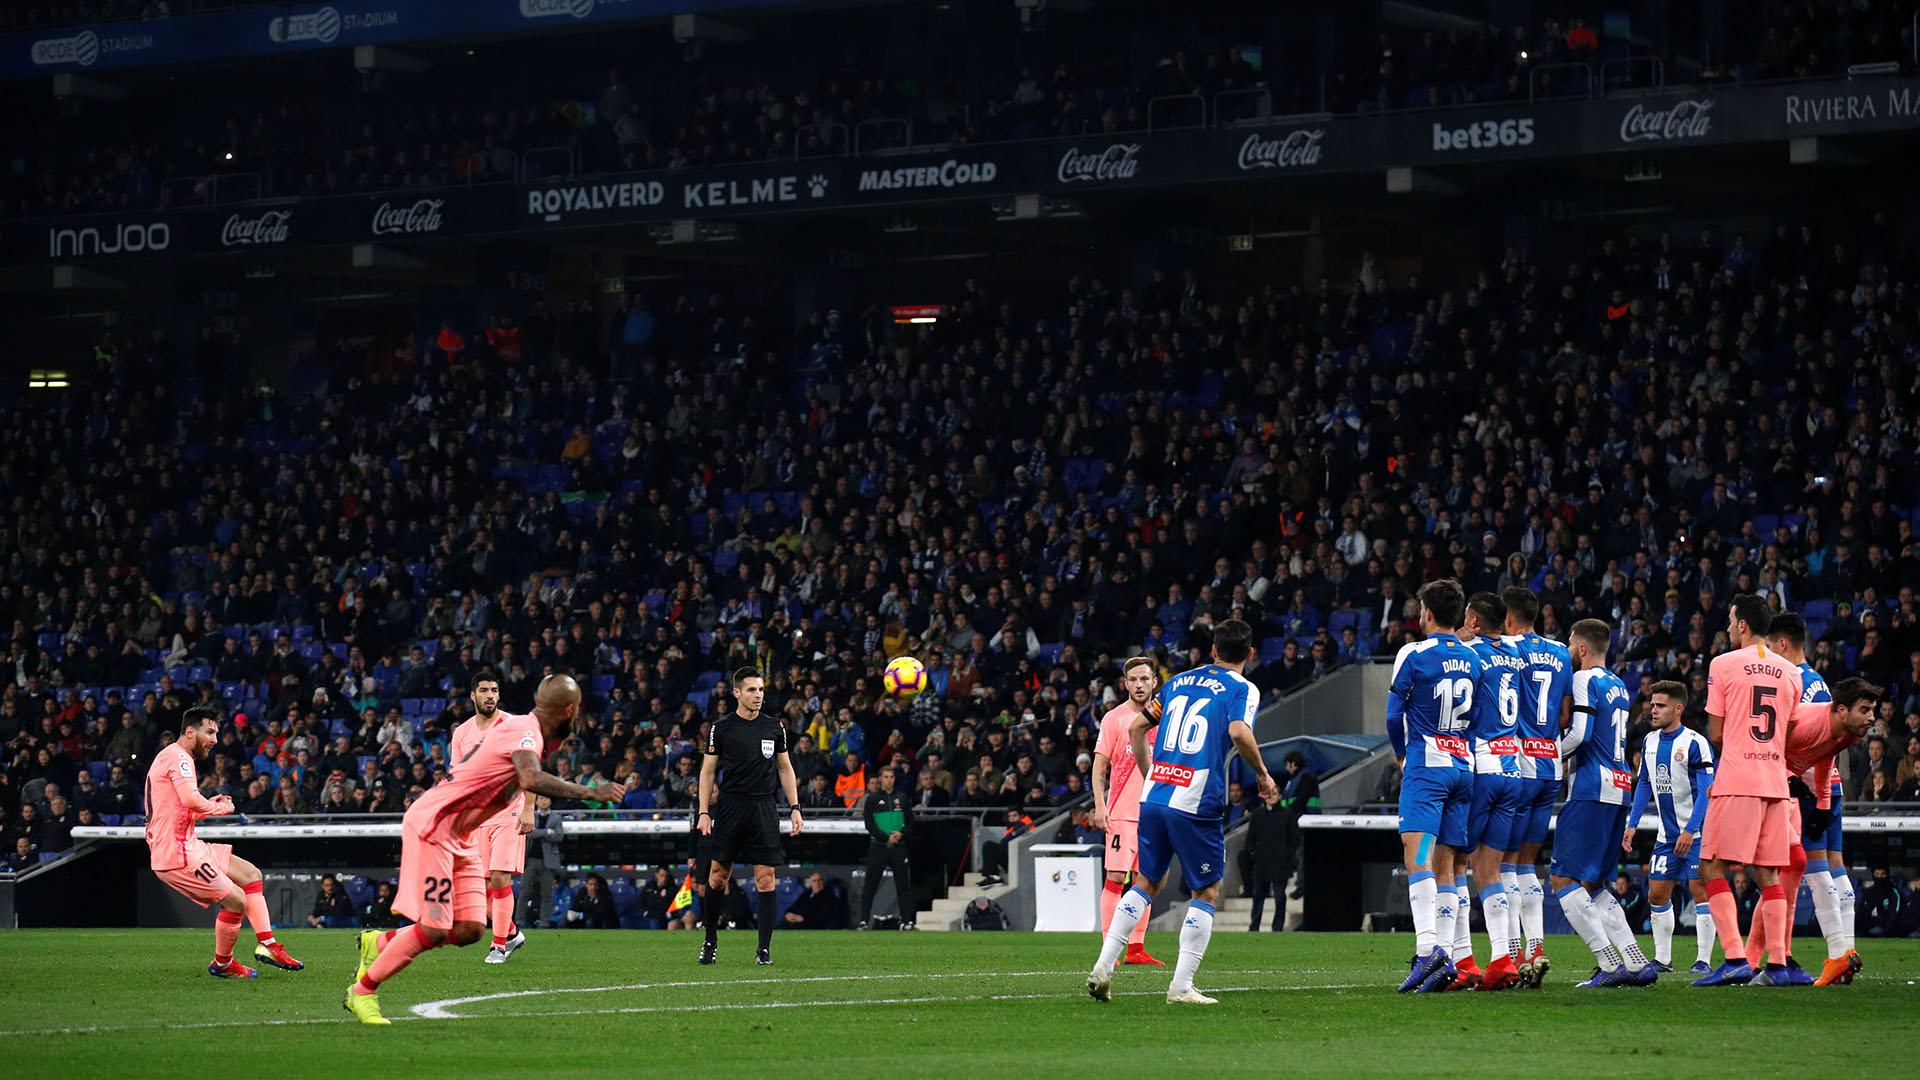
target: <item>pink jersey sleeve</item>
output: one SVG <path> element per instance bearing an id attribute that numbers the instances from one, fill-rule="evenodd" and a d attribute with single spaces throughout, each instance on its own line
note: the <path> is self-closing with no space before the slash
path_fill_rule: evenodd
<path id="1" fill-rule="evenodd" d="M 1723 663 L 1731 654 L 1725 654 L 1712 660 L 1709 669 L 1708 691 L 1705 708 L 1709 715 L 1727 716 L 1727 711 L 1729 666 Z"/>
<path id="2" fill-rule="evenodd" d="M 490 817 L 508 807 L 519 790 L 513 755 L 523 750 L 542 756 L 545 742 L 533 717 L 504 714 L 481 736 L 473 750 L 456 766 L 449 777 L 422 796 L 409 812 L 409 818 L 417 816 L 423 834 L 465 836 Z"/>
<path id="3" fill-rule="evenodd" d="M 1838 735 L 1834 734 L 1831 722 L 1831 703 L 1827 702 L 1802 703 L 1795 709 L 1786 752 L 1787 766 L 1791 773 L 1801 775 L 1813 792 L 1818 806 L 1824 809 L 1831 809 L 1831 787 L 1836 775 L 1836 755 L 1856 742 L 1858 738 L 1843 730 Z"/>
<path id="4" fill-rule="evenodd" d="M 197 772 L 191 756 L 176 744 L 165 746 L 157 753 L 148 773 L 146 787 L 147 815 L 145 838 L 150 850 L 150 867 L 157 870 L 178 868 L 186 865 L 185 844 L 194 834 L 194 821 L 212 812 L 213 806 L 198 790 Z"/>
<path id="5" fill-rule="evenodd" d="M 1125 822 L 1137 821 L 1142 777 L 1136 765 L 1130 734 L 1131 725 L 1138 713 L 1129 703 L 1123 703 L 1108 712 L 1102 720 L 1096 752 L 1107 755 L 1112 765 L 1108 780 L 1108 814 L 1110 818 Z M 1150 728 L 1148 739 L 1150 745 L 1154 737 Z"/>

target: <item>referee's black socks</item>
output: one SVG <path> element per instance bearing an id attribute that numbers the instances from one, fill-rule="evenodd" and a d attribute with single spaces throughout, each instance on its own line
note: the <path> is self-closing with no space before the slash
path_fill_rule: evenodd
<path id="1" fill-rule="evenodd" d="M 758 891 L 757 899 L 758 948 L 763 951 L 769 950 L 776 917 L 776 892 L 770 888 Z"/>
<path id="2" fill-rule="evenodd" d="M 724 918 L 727 898 L 727 889 L 716 889 L 709 885 L 704 895 L 704 917 L 706 936 L 706 941 L 711 944 L 717 942 L 717 933 Z"/>

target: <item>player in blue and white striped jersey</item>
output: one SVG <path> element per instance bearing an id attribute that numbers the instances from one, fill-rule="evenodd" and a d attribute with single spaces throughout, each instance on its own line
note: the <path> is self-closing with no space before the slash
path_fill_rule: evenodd
<path id="1" fill-rule="evenodd" d="M 1809 814 L 1809 802 L 1802 802 L 1803 829 L 1802 842 L 1807 860 L 1804 877 L 1815 907 L 1817 921 L 1828 944 L 1830 957 L 1836 952 L 1848 959 L 1851 970 L 1858 972 L 1861 961 L 1854 942 L 1854 916 L 1855 894 L 1842 848 L 1843 795 L 1838 770 L 1834 770 L 1829 795 L 1829 815 Z M 1768 646 L 1799 669 L 1803 687 L 1801 704 L 1829 703 L 1834 700 L 1826 680 L 1806 660 L 1807 627 L 1801 615 L 1784 613 L 1775 617 L 1768 629 Z M 1816 769 L 1801 775 L 1802 783 L 1817 783 Z M 1789 897 L 1790 916 L 1796 897 Z"/>
<path id="2" fill-rule="evenodd" d="M 1657 980 L 1658 971 L 1642 953 L 1608 884 L 1614 879 L 1633 781 L 1624 757 L 1631 698 L 1620 678 L 1605 668 L 1611 637 L 1608 625 L 1596 619 L 1583 619 L 1570 628 L 1569 650 L 1575 664 L 1572 724 L 1560 741 L 1562 758 L 1569 774 L 1568 796 L 1556 826 L 1549 880 L 1566 918 L 1596 956 L 1597 970 L 1580 988 L 1649 985 Z"/>
<path id="3" fill-rule="evenodd" d="M 1495 991 L 1520 983 L 1516 959 L 1509 953 L 1511 908 L 1504 881 L 1508 853 L 1521 847 L 1532 799 L 1532 786 L 1521 770 L 1524 761 L 1518 731 L 1527 662 L 1515 645 L 1499 634 L 1506 626 L 1507 610 L 1499 596 L 1483 591 L 1470 597 L 1460 637 L 1480 656 L 1483 668 L 1477 688 L 1471 735 L 1474 773 L 1467 846 L 1460 854 L 1453 883 L 1459 896 L 1455 962 L 1463 977 L 1455 987 Z M 1470 907 L 1466 875 L 1470 870 L 1478 887 L 1490 942 L 1489 961 L 1484 973 L 1474 969 L 1468 914 Z"/>
<path id="4" fill-rule="evenodd" d="M 1449 579 L 1429 583 L 1419 591 L 1421 626 L 1427 636 L 1400 649 L 1392 671 L 1386 718 L 1390 742 L 1404 770 L 1400 800 L 1400 831 L 1416 938 L 1416 956 L 1399 992 L 1434 992 L 1449 989 L 1457 973 L 1448 953 L 1455 940 L 1458 895 L 1453 888 L 1438 888 L 1434 872 L 1452 873 L 1458 852 L 1466 847 L 1472 796 L 1472 761 L 1468 736 L 1482 663 L 1479 656 L 1456 635 L 1464 617 L 1465 597 L 1459 585 Z"/>
<path id="5" fill-rule="evenodd" d="M 1654 729 L 1645 736 L 1632 805 L 1623 836 L 1623 850 L 1630 850 L 1641 819 L 1650 804 L 1657 812 L 1658 827 L 1650 864 L 1648 895 L 1654 939 L 1654 963 L 1663 973 L 1672 971 L 1672 944 L 1676 922 L 1672 901 L 1675 881 L 1697 881 L 1700 855 L 1696 841 L 1704 820 L 1714 761 L 1711 745 L 1703 735 L 1682 725 L 1682 715 L 1687 695 L 1686 687 L 1677 681 L 1662 681 L 1649 688 L 1648 714 Z M 1694 897 L 1698 957 L 1693 969 L 1698 974 L 1709 973 L 1715 935 L 1704 895 Z"/>
<path id="6" fill-rule="evenodd" d="M 1228 765 L 1236 751 L 1255 773 L 1260 798 L 1274 798 L 1277 788 L 1261 757 L 1251 729 L 1261 696 L 1242 674 L 1253 642 L 1251 628 L 1239 619 L 1227 619 L 1213 629 L 1213 663 L 1175 675 L 1163 685 L 1153 707 L 1135 716 L 1128 729 L 1135 760 L 1145 773 L 1140 796 L 1139 875 L 1116 906 L 1105 935 L 1100 955 L 1085 984 L 1096 1001 L 1109 1002 L 1114 968 L 1136 924 L 1150 912 L 1153 899 L 1168 879 L 1177 856 L 1189 900 L 1180 935 L 1180 949 L 1166 1000 L 1171 1004 L 1215 1004 L 1216 1000 L 1197 991 L 1192 982 L 1210 939 L 1219 884 L 1225 873 L 1224 818 Z M 1150 748 L 1146 736 L 1156 723 L 1159 734 Z"/>
<path id="7" fill-rule="evenodd" d="M 1537 595 L 1525 586 L 1510 586 L 1501 593 L 1507 610 L 1506 635 L 1528 664 L 1521 685 L 1519 733 L 1522 752 L 1521 771 L 1521 794 L 1531 794 L 1521 845 L 1507 855 L 1501 866 L 1502 882 L 1519 917 L 1510 922 L 1511 949 L 1524 985 L 1538 989 L 1552 965 L 1544 949 L 1544 895 L 1536 865 L 1548 835 L 1554 808 L 1561 795 L 1563 773 L 1558 740 L 1571 721 L 1571 679 L 1574 667 L 1566 645 L 1535 632 L 1540 605 Z"/>

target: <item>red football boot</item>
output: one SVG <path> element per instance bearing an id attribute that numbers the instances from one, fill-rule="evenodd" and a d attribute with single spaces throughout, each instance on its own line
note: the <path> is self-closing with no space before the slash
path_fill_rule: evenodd
<path id="1" fill-rule="evenodd" d="M 1503 955 L 1487 965 L 1480 982 L 1476 989 L 1484 991 L 1497 991 L 1507 989 L 1520 983 L 1521 977 L 1513 958 L 1508 955 Z"/>
<path id="2" fill-rule="evenodd" d="M 1165 966 L 1165 962 L 1155 959 L 1146 952 L 1143 945 L 1135 945 L 1129 944 L 1122 963 L 1133 965 Z"/>

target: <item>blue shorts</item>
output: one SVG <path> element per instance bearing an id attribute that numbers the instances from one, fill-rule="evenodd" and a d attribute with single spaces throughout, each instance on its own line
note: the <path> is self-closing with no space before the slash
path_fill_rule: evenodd
<path id="1" fill-rule="evenodd" d="M 1470 808 L 1467 849 L 1483 846 L 1498 852 L 1516 851 L 1521 846 L 1530 808 L 1532 780 L 1498 774 L 1475 774 L 1473 782 L 1474 791 Z"/>
<path id="2" fill-rule="evenodd" d="M 1612 881 L 1622 854 L 1621 844 L 1629 807 L 1581 800 L 1569 802 L 1562 808 L 1554 835 L 1550 874 L 1584 883 L 1605 884 Z"/>
<path id="3" fill-rule="evenodd" d="M 1536 778 L 1522 781 L 1521 804 L 1524 819 L 1522 840 L 1524 844 L 1543 845 L 1549 834 L 1555 804 L 1561 791 L 1562 781 L 1550 778 Z"/>
<path id="4" fill-rule="evenodd" d="M 1700 851 L 1701 845 L 1697 836 L 1685 859 L 1675 858 L 1673 842 L 1655 843 L 1649 862 L 1649 881 L 1690 881 L 1699 879 Z"/>
<path id="5" fill-rule="evenodd" d="M 1473 795 L 1474 774 L 1460 769 L 1413 767 L 1405 769 L 1399 803 L 1399 830 L 1403 833 L 1425 833 L 1433 835 L 1437 843 L 1462 850 L 1468 847 L 1468 827 Z"/>
<path id="6" fill-rule="evenodd" d="M 1840 784 L 1836 783 L 1832 785 L 1830 797 L 1831 819 L 1826 828 L 1818 833 L 1803 828 L 1802 845 L 1807 851 L 1817 850 L 1842 851 L 1842 821 L 1843 811 L 1842 788 Z"/>
<path id="7" fill-rule="evenodd" d="M 1192 893 L 1220 881 L 1225 874 L 1223 819 L 1196 817 L 1156 803 L 1143 803 L 1139 807 L 1138 854 L 1140 874 L 1148 881 L 1161 882 L 1169 872 L 1171 858 L 1178 856 L 1185 890 Z"/>

